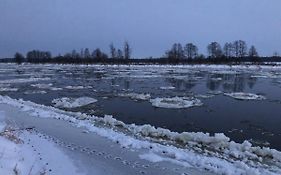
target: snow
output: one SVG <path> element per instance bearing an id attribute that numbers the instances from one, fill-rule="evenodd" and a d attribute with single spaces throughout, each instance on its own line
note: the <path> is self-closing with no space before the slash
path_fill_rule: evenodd
<path id="1" fill-rule="evenodd" d="M 60 98 L 52 100 L 52 104 L 53 103 L 55 107 L 66 108 L 73 108 L 85 106 L 93 103 L 97 102 L 97 100 L 93 98 L 88 97 L 84 97 L 74 98 L 62 97 L 64 98 Z"/>
<path id="2" fill-rule="evenodd" d="M 117 120 L 110 116 L 105 116 L 105 118 L 101 118 L 84 114 L 63 111 L 55 108 L 36 104 L 31 102 L 20 100 L 15 100 L 8 97 L 0 96 L 0 103 L 8 104 L 16 107 L 20 110 L 24 111 L 35 117 L 48 117 L 62 120 L 69 121 L 75 126 L 85 128 L 90 131 L 115 142 L 126 148 L 150 150 L 150 153 L 139 155 L 143 158 L 153 162 L 158 161 L 167 161 L 173 163 L 180 164 L 186 167 L 195 167 L 201 169 L 205 169 L 218 174 L 235 175 L 253 174 L 256 175 L 273 175 L 281 174 L 280 164 L 281 160 L 281 152 L 265 147 L 253 147 L 251 143 L 246 141 L 240 144 L 232 141 L 222 133 L 218 133 L 213 136 L 207 133 L 201 133 L 185 132 L 181 133 L 173 132 L 167 129 L 158 128 L 148 125 L 144 125 L 138 126 L 133 124 L 127 125 L 122 122 Z M 117 129 L 121 127 L 126 130 L 125 134 Z M 111 125 L 107 128 L 106 125 L 100 126 L 100 122 Z"/>
<path id="3" fill-rule="evenodd" d="M 146 94 L 142 93 L 141 94 L 135 93 L 119 93 L 118 96 L 122 97 L 126 97 L 130 98 L 134 100 L 149 100 L 151 98 L 150 94 Z"/>
<path id="4" fill-rule="evenodd" d="M 2 131 L 0 134 L 0 148 L 1 152 L 0 165 L 0 173 L 4 175 L 14 174 L 25 175 L 51 174 L 50 172 L 57 174 L 67 174 L 72 175 L 79 174 L 76 167 L 74 166 L 72 161 L 60 150 L 51 142 L 42 138 L 42 135 L 37 135 L 29 131 L 25 130 L 21 130 L 17 128 L 11 128 L 7 126 L 4 121 L 5 116 L 4 112 L 0 111 L 0 131 Z M 4 131 L 3 129 L 4 127 L 8 128 Z M 17 141 L 13 140 L 14 136 Z"/>
<path id="5" fill-rule="evenodd" d="M 264 96 L 251 93 L 236 92 L 234 93 L 224 93 L 224 95 L 231 97 L 238 100 L 264 100 L 267 98 Z"/>
<path id="6" fill-rule="evenodd" d="M 200 99 L 185 97 L 172 97 L 170 98 L 159 98 L 151 99 L 150 101 L 152 104 L 152 106 L 162 108 L 172 108 L 177 109 L 184 108 L 188 108 L 196 106 L 200 106 L 204 104 L 199 100 Z"/>

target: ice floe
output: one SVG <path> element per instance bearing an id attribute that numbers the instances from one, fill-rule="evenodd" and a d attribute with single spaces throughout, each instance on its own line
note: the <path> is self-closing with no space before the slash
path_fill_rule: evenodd
<path id="1" fill-rule="evenodd" d="M 142 93 L 141 94 L 135 93 L 119 93 L 118 96 L 123 97 L 132 98 L 130 99 L 137 100 L 148 100 L 152 97 L 151 96 L 150 94 L 146 94 Z"/>
<path id="2" fill-rule="evenodd" d="M 165 90 L 172 90 L 176 88 L 172 86 L 162 86 L 164 87 L 160 87 L 160 89 Z"/>
<path id="3" fill-rule="evenodd" d="M 18 91 L 18 88 L 2 87 L 0 87 L 0 92 L 9 92 L 7 91 L 13 92 Z"/>
<path id="4" fill-rule="evenodd" d="M 64 88 L 72 90 L 77 90 L 86 89 L 93 88 L 90 86 L 85 86 L 87 87 L 83 86 L 67 86 Z"/>
<path id="5" fill-rule="evenodd" d="M 150 101 L 152 104 L 152 106 L 162 108 L 172 108 L 177 109 L 184 108 L 188 108 L 196 106 L 200 106 L 204 104 L 198 99 L 190 97 L 172 97 L 170 98 L 159 98 L 151 99 Z"/>
<path id="6" fill-rule="evenodd" d="M 53 84 L 52 83 L 46 84 L 42 84 L 38 83 L 40 84 L 33 84 L 30 86 L 35 87 L 42 89 L 50 89 Z"/>
<path id="7" fill-rule="evenodd" d="M 43 81 L 50 80 L 50 78 L 25 78 L 27 79 L 21 78 L 23 79 L 15 79 L 1 80 L 0 83 L 10 83 L 8 84 L 15 83 L 26 83 L 30 82 Z"/>
<path id="8" fill-rule="evenodd" d="M 52 100 L 52 104 L 53 103 L 55 107 L 64 108 L 73 108 L 85 106 L 93 103 L 97 102 L 97 100 L 93 98 L 87 97 L 74 98 L 62 97 L 64 98 L 60 98 Z"/>
<path id="9" fill-rule="evenodd" d="M 33 94 L 45 94 L 48 92 L 41 90 L 27 90 L 29 91 L 25 91 L 24 94 L 28 95 Z"/>
<path id="10" fill-rule="evenodd" d="M 224 95 L 231 97 L 235 99 L 242 100 L 264 100 L 267 98 L 264 96 L 251 93 L 237 92 L 233 92 L 235 93 L 224 93 Z"/>

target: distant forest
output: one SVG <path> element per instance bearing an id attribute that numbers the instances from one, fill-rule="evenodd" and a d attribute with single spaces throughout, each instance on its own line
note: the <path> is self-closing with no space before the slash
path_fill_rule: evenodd
<path id="1" fill-rule="evenodd" d="M 177 43 L 173 44 L 171 48 L 164 53 L 162 57 L 156 58 L 132 58 L 132 49 L 128 42 L 125 42 L 122 49 L 115 48 L 113 44 L 109 44 L 110 53 L 104 53 L 101 49 L 97 48 L 92 51 L 88 48 L 82 49 L 80 51 L 74 50 L 68 53 L 62 55 L 52 56 L 50 51 L 31 50 L 25 55 L 18 52 L 14 54 L 14 58 L 1 59 L 1 62 L 15 62 L 19 64 L 24 62 L 33 63 L 41 63 L 84 64 L 93 64 L 97 63 L 112 64 L 173 64 L 187 64 L 192 63 L 196 64 L 211 63 L 219 64 L 228 63 L 233 63 L 238 64 L 244 62 L 262 63 L 263 62 L 281 62 L 281 58 L 276 51 L 272 56 L 264 57 L 260 57 L 255 46 L 248 47 L 246 42 L 242 40 L 237 40 L 237 41 L 225 43 L 223 47 L 217 42 L 211 42 L 207 47 L 208 55 L 200 54 L 196 45 L 192 43 L 188 43 L 184 45 Z"/>

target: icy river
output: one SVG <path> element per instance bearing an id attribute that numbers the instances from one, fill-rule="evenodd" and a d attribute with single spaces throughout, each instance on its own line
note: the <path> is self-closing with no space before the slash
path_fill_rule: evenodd
<path id="1" fill-rule="evenodd" d="M 108 127 L 135 137 L 147 138 L 156 142 L 174 145 L 178 143 L 177 147 L 184 147 L 190 141 L 204 145 L 209 145 L 212 153 L 216 146 L 212 141 L 205 141 L 211 138 L 223 142 L 231 143 L 228 139 L 242 144 L 245 140 L 253 147 L 259 148 L 268 147 L 281 151 L 281 66 L 258 66 L 192 65 L 172 66 L 148 65 L 133 65 L 129 66 L 123 65 L 31 65 L 0 64 L 0 94 L 2 98 L 21 99 L 45 106 L 50 106 L 68 112 L 77 112 L 98 118 L 109 125 Z M 188 135 L 188 139 L 179 134 L 183 132 Z M 216 133 L 223 133 L 223 135 L 215 134 Z M 256 154 L 257 150 L 252 152 Z"/>

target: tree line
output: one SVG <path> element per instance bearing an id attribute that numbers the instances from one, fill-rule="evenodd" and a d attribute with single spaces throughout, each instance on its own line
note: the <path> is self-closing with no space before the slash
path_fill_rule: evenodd
<path id="1" fill-rule="evenodd" d="M 139 59 L 134 59 L 131 57 L 132 53 L 132 49 L 129 43 L 125 42 L 122 49 L 115 47 L 112 42 L 109 46 L 109 55 L 98 48 L 91 50 L 89 48 L 81 49 L 80 51 L 74 50 L 63 55 L 52 56 L 51 52 L 47 51 L 33 50 L 28 52 L 25 57 L 23 54 L 17 52 L 14 57 L 14 61 L 18 63 L 26 62 L 35 63 L 101 63 L 161 63 L 209 63 L 246 62 L 244 61 L 251 62 L 276 61 L 281 61 L 281 59 L 276 52 L 272 57 L 260 57 L 257 50 L 255 46 L 253 45 L 248 48 L 248 46 L 246 42 L 242 40 L 238 40 L 231 42 L 227 42 L 222 46 L 217 42 L 212 42 L 207 45 L 207 56 L 199 53 L 199 49 L 196 45 L 192 43 L 188 43 L 184 45 L 177 43 L 173 44 L 171 48 L 165 52 L 164 56 L 159 58 Z"/>
<path id="2" fill-rule="evenodd" d="M 192 43 L 188 43 L 184 46 L 183 46 L 179 43 L 177 43 L 173 44 L 172 48 L 166 52 L 166 56 L 170 59 L 175 60 L 186 59 L 190 60 L 199 59 L 207 59 L 215 61 L 238 61 L 249 60 L 253 61 L 257 61 L 257 60 L 259 56 L 256 47 L 252 45 L 249 49 L 246 42 L 242 40 L 237 40 L 237 41 L 225 43 L 223 47 L 217 42 L 211 42 L 207 47 L 208 56 L 202 55 L 204 54 L 199 54 L 198 49 L 198 47 Z"/>

